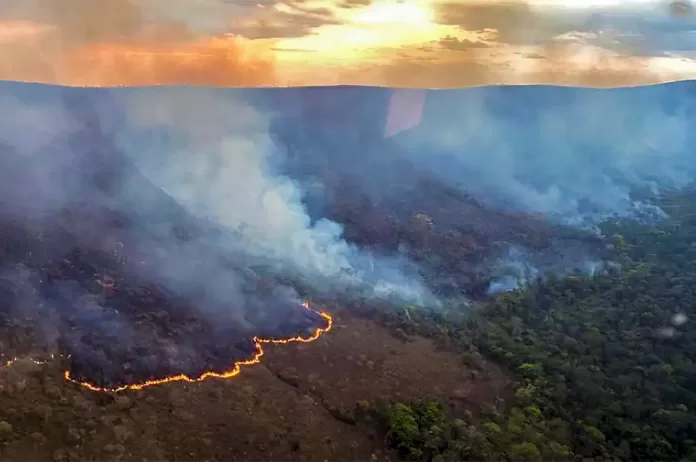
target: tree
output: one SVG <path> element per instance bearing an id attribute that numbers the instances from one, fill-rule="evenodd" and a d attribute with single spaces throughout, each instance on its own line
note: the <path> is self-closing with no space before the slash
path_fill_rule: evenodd
<path id="1" fill-rule="evenodd" d="M 526 442 L 522 443 L 513 445 L 510 449 L 510 459 L 514 461 L 525 462 L 542 462 L 543 458 L 541 453 L 535 444 L 530 442 Z"/>

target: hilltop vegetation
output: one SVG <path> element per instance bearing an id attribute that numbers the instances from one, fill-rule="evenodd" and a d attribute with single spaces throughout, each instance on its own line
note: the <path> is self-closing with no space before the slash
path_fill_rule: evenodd
<path id="1" fill-rule="evenodd" d="M 696 333 L 691 326 L 696 304 L 696 205 L 695 196 L 685 194 L 661 202 L 671 219 L 654 226 L 628 221 L 605 222 L 603 229 L 613 240 L 614 258 L 622 267 L 597 276 L 552 277 L 531 281 L 522 289 L 497 295 L 476 314 L 463 322 L 452 322 L 441 316 L 418 320 L 418 328 L 432 332 L 476 358 L 479 352 L 504 364 L 518 377 L 513 399 L 495 409 L 484 410 L 481 416 L 461 418 L 440 403 L 426 401 L 375 406 L 390 443 L 405 460 L 498 460 L 521 461 L 564 460 L 694 460 L 696 453 Z"/>

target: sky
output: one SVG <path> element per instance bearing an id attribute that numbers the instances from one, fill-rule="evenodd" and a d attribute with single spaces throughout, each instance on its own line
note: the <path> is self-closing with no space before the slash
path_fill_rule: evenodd
<path id="1" fill-rule="evenodd" d="M 696 16 L 687 0 L 674 0 L 670 3 L 645 0 L 542 0 L 516 1 L 486 0 L 1 0 L 0 11 L 0 79 L 87 86 L 121 86 L 175 84 L 226 86 L 370 85 L 398 87 L 443 88 L 497 84 L 546 84 L 608 87 L 641 85 L 696 77 Z"/>

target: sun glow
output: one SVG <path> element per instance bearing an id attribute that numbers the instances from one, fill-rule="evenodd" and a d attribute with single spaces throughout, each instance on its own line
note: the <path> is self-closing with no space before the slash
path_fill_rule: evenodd
<path id="1" fill-rule="evenodd" d="M 457 35 L 461 32 L 450 26 L 444 26 L 437 23 L 429 2 L 421 0 L 386 0 L 373 3 L 366 7 L 347 10 L 337 10 L 336 14 L 341 24 L 321 26 L 314 30 L 312 34 L 299 38 L 283 40 L 275 47 L 282 54 L 283 49 L 299 50 L 313 52 L 313 60 L 328 61 L 362 60 L 367 59 L 385 49 L 396 49 L 409 46 L 416 46 L 438 40 L 449 35 Z"/>

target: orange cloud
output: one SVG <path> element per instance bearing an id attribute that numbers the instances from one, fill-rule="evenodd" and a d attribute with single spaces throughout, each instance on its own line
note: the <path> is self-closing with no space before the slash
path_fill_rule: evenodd
<path id="1" fill-rule="evenodd" d="M 253 47 L 238 39 L 231 38 L 205 38 L 177 44 L 159 45 L 137 44 L 97 44 L 80 47 L 65 56 L 63 80 L 74 85 L 119 86 L 146 85 L 181 84 L 217 86 L 262 86 L 275 84 L 275 77 L 273 60 L 262 50 L 253 51 Z"/>
<path id="2" fill-rule="evenodd" d="M 0 15 L 0 46 L 0 79 L 76 85 L 97 86 L 180 84 L 236 86 L 272 85 L 275 81 L 275 63 L 268 45 L 233 36 L 197 36 L 184 22 L 168 20 L 147 21 L 139 3 L 129 0 L 9 0 Z"/>

